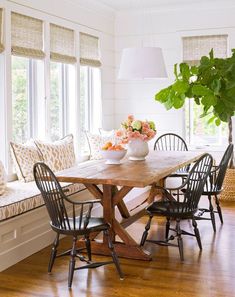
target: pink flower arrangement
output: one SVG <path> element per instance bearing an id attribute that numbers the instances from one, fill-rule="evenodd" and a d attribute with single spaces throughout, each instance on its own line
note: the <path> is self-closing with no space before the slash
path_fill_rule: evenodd
<path id="1" fill-rule="evenodd" d="M 117 130 L 116 133 L 116 137 L 120 139 L 123 144 L 125 144 L 134 139 L 140 139 L 144 141 L 148 141 L 152 139 L 156 134 L 156 130 L 155 123 L 152 121 L 145 121 L 135 120 L 133 116 L 134 115 L 129 115 L 126 121 L 124 121 L 121 125 L 121 129 Z"/>

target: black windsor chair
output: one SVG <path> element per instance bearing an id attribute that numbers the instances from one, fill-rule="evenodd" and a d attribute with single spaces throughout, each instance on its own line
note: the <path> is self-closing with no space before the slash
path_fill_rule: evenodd
<path id="1" fill-rule="evenodd" d="M 209 178 L 202 194 L 207 196 L 209 201 L 209 208 L 199 208 L 199 212 L 197 215 L 196 219 L 199 220 L 211 220 L 214 232 L 216 232 L 216 230 L 215 213 L 218 213 L 221 223 L 223 223 L 223 219 L 222 212 L 218 195 L 223 191 L 223 183 L 228 165 L 230 160 L 233 155 L 233 144 L 229 144 L 218 166 L 213 166 L 211 171 L 209 175 Z M 212 198 L 214 195 L 217 210 L 215 211 L 212 202 Z M 206 217 L 203 217 L 204 213 L 210 213 L 210 218 Z"/>
<path id="2" fill-rule="evenodd" d="M 42 162 L 39 162 L 35 164 L 33 169 L 35 181 L 41 193 L 51 220 L 50 224 L 52 229 L 56 232 L 56 237 L 52 246 L 51 255 L 48 267 L 48 272 L 51 272 L 54 262 L 56 257 L 70 255 L 69 271 L 68 276 L 68 287 L 71 288 L 73 279 L 74 271 L 77 270 L 87 268 L 95 268 L 107 264 L 114 263 L 120 278 L 123 278 L 123 274 L 120 267 L 118 258 L 116 254 L 111 240 L 109 234 L 109 230 L 110 226 L 105 222 L 104 218 L 94 217 L 90 215 L 94 204 L 102 202 L 99 199 L 77 202 L 72 201 L 69 197 L 70 195 L 66 196 L 54 174 L 48 166 Z M 103 262 L 91 262 L 91 245 L 89 237 L 90 233 L 103 231 L 108 243 L 113 261 Z M 59 237 L 61 234 L 73 237 L 72 249 L 57 255 L 57 248 L 59 244 Z M 86 248 L 81 249 L 77 249 L 76 245 L 78 237 L 83 236 L 85 240 Z M 86 265 L 79 267 L 75 267 L 76 258 L 79 258 L 81 261 L 86 263 Z M 80 254 L 79 251 L 83 250 L 86 249 L 87 251 L 88 258 Z"/>
<path id="3" fill-rule="evenodd" d="M 211 155 L 205 153 L 194 165 L 190 171 L 188 176 L 181 186 L 170 190 L 159 186 L 155 186 L 162 192 L 162 201 L 156 201 L 149 205 L 146 209 L 149 219 L 146 225 L 145 230 L 143 233 L 140 245 L 143 246 L 146 241 L 162 245 L 179 247 L 180 257 L 182 262 L 184 259 L 182 235 L 190 235 L 196 237 L 199 248 L 202 249 L 202 247 L 200 235 L 194 215 L 198 210 L 198 205 L 202 192 L 211 169 L 213 160 Z M 153 216 L 163 216 L 167 218 L 165 234 L 165 240 L 159 240 L 147 239 Z M 180 222 L 184 219 L 191 219 L 194 230 L 194 234 L 181 229 Z M 171 220 L 176 221 L 176 228 L 170 228 Z M 175 239 L 177 237 L 177 244 L 169 242 Z M 169 236 L 169 231 L 174 231 L 174 235 Z"/>
<path id="4" fill-rule="evenodd" d="M 163 151 L 188 151 L 188 148 L 186 143 L 184 139 L 180 136 L 176 134 L 172 133 L 166 133 L 157 138 L 154 145 L 154 150 Z M 183 178 L 188 175 L 189 170 L 190 168 L 190 164 L 179 169 L 174 173 L 169 176 L 172 177 L 179 177 Z"/>

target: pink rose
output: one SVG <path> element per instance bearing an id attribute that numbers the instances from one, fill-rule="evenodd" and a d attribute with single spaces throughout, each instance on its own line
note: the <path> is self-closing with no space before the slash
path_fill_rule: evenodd
<path id="1" fill-rule="evenodd" d="M 134 120 L 134 116 L 132 115 L 128 115 L 128 122 L 132 122 Z"/>
<path id="2" fill-rule="evenodd" d="M 123 135 L 123 131 L 121 130 L 117 130 L 115 133 L 116 137 L 122 137 Z"/>
<path id="3" fill-rule="evenodd" d="M 143 122 L 142 126 L 144 127 L 142 128 L 149 129 L 150 127 L 148 122 Z"/>
<path id="4" fill-rule="evenodd" d="M 131 137 L 136 138 L 140 138 L 140 134 L 141 135 L 139 131 L 134 131 L 133 134 L 133 136 Z"/>

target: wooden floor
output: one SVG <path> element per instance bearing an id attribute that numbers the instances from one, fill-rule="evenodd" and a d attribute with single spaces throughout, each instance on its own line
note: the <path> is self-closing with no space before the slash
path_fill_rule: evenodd
<path id="1" fill-rule="evenodd" d="M 91 296 L 98 297 L 125 296 L 130 297 L 139 296 L 170 297 L 174 296 L 181 297 L 235 297 L 235 202 L 223 204 L 224 218 L 225 222 L 223 226 L 217 221 L 218 232 L 214 235 L 209 221 L 199 222 L 203 246 L 201 254 L 194 238 L 184 236 L 185 261 L 181 264 L 177 248 L 154 246 L 146 243 L 146 249 L 152 252 L 154 256 L 153 261 L 149 262 L 121 259 L 122 268 L 125 273 L 124 281 L 120 281 L 112 264 L 95 270 L 83 270 L 75 272 L 72 291 L 67 289 L 68 258 L 57 258 L 52 275 L 47 275 L 47 266 L 50 248 L 44 249 L 1 273 L 0 274 L 0 296 L 23 297 L 46 296 L 50 297 L 57 296 L 64 297 L 80 296 L 78 297 Z M 139 242 L 147 218 L 143 218 L 128 229 Z M 154 220 L 151 236 L 160 238 L 164 233 L 164 220 Z M 61 241 L 61 247 L 66 248 L 70 247 L 70 242 L 67 238 Z M 185 228 L 190 228 L 188 221 L 184 221 Z M 95 259 L 105 259 L 96 256 Z"/>

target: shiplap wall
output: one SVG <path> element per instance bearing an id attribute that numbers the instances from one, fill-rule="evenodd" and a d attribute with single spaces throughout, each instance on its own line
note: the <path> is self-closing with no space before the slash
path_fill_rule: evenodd
<path id="1" fill-rule="evenodd" d="M 116 14 L 115 33 L 116 69 L 115 108 L 115 126 L 118 126 L 129 113 L 133 113 L 137 117 L 141 119 L 147 118 L 155 121 L 159 134 L 171 131 L 184 136 L 184 113 L 183 109 L 166 111 L 163 106 L 154 101 L 154 93 L 173 82 L 173 65 L 182 60 L 182 43 L 181 41 L 183 36 L 223 34 L 228 34 L 228 42 L 229 54 L 231 48 L 235 48 L 235 4 L 223 2 L 220 6 L 212 5 L 208 7 L 204 5 L 169 9 L 153 9 L 149 11 L 138 11 L 120 12 Z M 120 62 L 121 50 L 126 47 L 143 46 L 157 46 L 162 47 L 168 74 L 168 79 L 143 80 L 127 81 L 117 79 L 118 70 Z"/>

